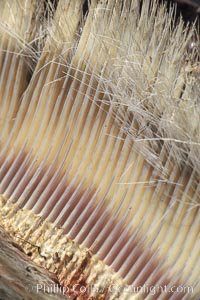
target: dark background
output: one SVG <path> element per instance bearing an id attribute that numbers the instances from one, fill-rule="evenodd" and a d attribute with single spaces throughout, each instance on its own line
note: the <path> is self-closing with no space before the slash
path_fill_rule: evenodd
<path id="1" fill-rule="evenodd" d="M 200 13 L 200 0 L 165 0 L 165 3 L 166 1 L 168 5 L 172 3 L 176 3 L 177 5 L 177 16 L 181 14 L 183 18 L 186 22 L 188 21 L 192 21 L 192 22 L 198 19 L 198 22 L 196 23 L 199 23 Z"/>

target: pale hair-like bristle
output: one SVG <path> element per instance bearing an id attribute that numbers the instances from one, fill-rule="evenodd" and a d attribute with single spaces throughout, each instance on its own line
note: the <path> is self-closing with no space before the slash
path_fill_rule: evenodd
<path id="1" fill-rule="evenodd" d="M 199 280 L 200 247 L 199 242 L 200 217 L 199 213 L 200 185 L 199 146 L 200 140 L 199 129 L 199 97 L 200 93 L 198 49 L 188 50 L 195 29 L 186 27 L 181 20 L 175 26 L 173 10 L 167 11 L 165 6 L 149 0 L 105 1 L 90 1 L 87 14 L 82 14 L 84 1 L 58 1 L 57 6 L 51 1 L 28 1 L 14 2 L 10 0 L 5 2 L 0 16 L 0 45 L 1 50 L 0 57 L 0 191 L 3 195 L 1 209 L 2 223 L 25 249 L 34 252 L 33 259 L 57 273 L 62 284 L 69 285 L 74 280 L 72 269 L 77 268 L 80 274 L 86 268 L 84 279 L 88 285 L 104 281 L 107 288 L 115 282 L 120 288 L 120 295 L 107 291 L 107 299 L 196 299 L 200 296 Z M 130 287 L 146 286 L 158 287 L 155 296 L 148 290 L 135 294 Z M 169 289 L 182 286 L 183 290 L 165 293 L 160 290 L 165 286 Z M 89 253 L 95 255 L 94 261 L 85 258 Z M 32 245 L 37 244 L 42 251 L 38 254 Z M 129 288 L 125 294 L 122 290 L 123 284 Z M 84 256 L 83 261 L 77 259 L 81 252 Z M 63 228 L 61 233 L 54 226 Z M 96 299 L 100 299 L 100 295 L 95 294 Z M 55 255 L 59 263 L 55 264 Z M 85 259 L 89 262 L 85 268 Z M 78 260 L 78 265 L 73 263 Z"/>

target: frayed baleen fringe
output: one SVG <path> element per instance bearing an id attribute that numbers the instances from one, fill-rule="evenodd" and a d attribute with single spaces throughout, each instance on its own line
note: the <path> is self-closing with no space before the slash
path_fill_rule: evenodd
<path id="1" fill-rule="evenodd" d="M 195 47 L 191 47 L 191 41 L 195 34 L 195 27 L 190 25 L 185 26 L 182 20 L 175 21 L 174 8 L 167 12 L 165 6 L 149 0 L 114 0 L 85 2 L 80 0 L 38 1 L 9 1 L 1 1 L 0 24 L 0 188 L 1 195 L 0 224 L 36 263 L 55 273 L 61 285 L 66 288 L 66 295 L 79 299 L 198 299 L 200 295 L 199 271 L 200 257 L 199 233 L 200 227 L 200 199 L 200 73 L 198 39 Z"/>

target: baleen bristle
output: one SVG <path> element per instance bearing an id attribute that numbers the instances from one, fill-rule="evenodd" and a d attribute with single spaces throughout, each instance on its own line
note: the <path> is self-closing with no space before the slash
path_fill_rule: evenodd
<path id="1" fill-rule="evenodd" d="M 173 11 L 167 12 L 165 6 L 149 0 L 142 1 L 91 1 L 87 15 L 82 14 L 84 1 L 58 1 L 56 8 L 50 2 L 24 1 L 19 2 L 10 0 L 5 2 L 0 15 L 0 107 L 0 192 L 7 201 L 1 208 L 2 222 L 5 228 L 13 231 L 13 235 L 38 242 L 43 250 L 56 253 L 48 240 L 57 228 L 63 228 L 61 239 L 66 235 L 83 249 L 87 249 L 106 265 L 120 277 L 130 286 L 143 286 L 147 284 L 156 286 L 191 286 L 193 292 L 188 295 L 186 291 L 165 294 L 158 291 L 156 295 L 145 292 L 140 299 L 198 299 L 200 294 L 199 279 L 200 248 L 199 241 L 200 218 L 199 209 L 200 198 L 199 145 L 200 141 L 199 128 L 199 65 L 195 50 L 188 54 L 187 48 L 194 29 L 186 28 L 182 21 L 173 26 Z M 42 232 L 42 220 L 47 220 L 47 236 Z M 48 268 L 53 268 L 51 263 L 42 261 L 41 256 L 37 260 Z M 131 299 L 132 294 L 122 295 L 120 299 Z M 63 284 L 63 270 L 57 266 L 55 271 L 62 275 Z M 64 256 L 63 244 L 58 242 L 60 248 Z M 65 272 L 70 276 L 70 266 Z"/>

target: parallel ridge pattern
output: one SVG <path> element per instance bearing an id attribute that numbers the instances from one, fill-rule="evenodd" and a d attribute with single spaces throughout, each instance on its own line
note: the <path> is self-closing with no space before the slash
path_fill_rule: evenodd
<path id="1" fill-rule="evenodd" d="M 20 208 L 29 209 L 63 228 L 69 237 L 88 248 L 123 277 L 129 284 L 140 285 L 147 284 L 172 285 L 192 285 L 195 289 L 195 295 L 200 293 L 198 264 L 200 259 L 199 234 L 200 225 L 199 204 L 200 187 L 198 169 L 193 168 L 198 156 L 198 138 L 193 133 L 198 132 L 199 122 L 193 122 L 191 136 L 197 139 L 197 143 L 186 143 L 188 135 L 187 123 L 180 127 L 180 119 L 196 118 L 200 107 L 196 104 L 198 85 L 194 81 L 195 76 L 191 75 L 192 65 L 185 67 L 182 58 L 192 32 L 187 35 L 182 33 L 184 25 L 180 24 L 173 32 L 164 7 L 157 8 L 157 3 L 151 6 L 148 0 L 140 8 L 140 1 L 125 1 L 122 6 L 120 1 L 93 1 L 86 17 L 82 16 L 83 1 L 59 1 L 54 16 L 50 16 L 39 42 L 39 32 L 45 25 L 35 26 L 35 11 L 43 12 L 42 4 L 38 9 L 37 2 L 24 0 L 21 7 L 11 1 L 5 4 L 1 14 L 0 115 L 0 188 L 5 197 L 18 204 Z M 159 296 L 165 299 L 187 299 L 188 295 L 174 294 Z M 32 41 L 36 41 L 33 47 L 44 45 L 41 55 L 39 49 L 30 63 L 30 56 L 33 51 Z M 175 144 L 168 143 L 168 131 L 174 141 L 181 137 L 183 149 Z M 13 20 L 18 18 L 18 10 L 23 14 L 18 25 Z M 184 168 L 181 162 L 186 152 L 188 159 Z M 188 104 L 189 97 L 195 98 L 194 105 Z M 181 102 L 180 106 L 174 106 L 177 101 Z M 177 130 L 172 130 L 172 123 Z"/>

